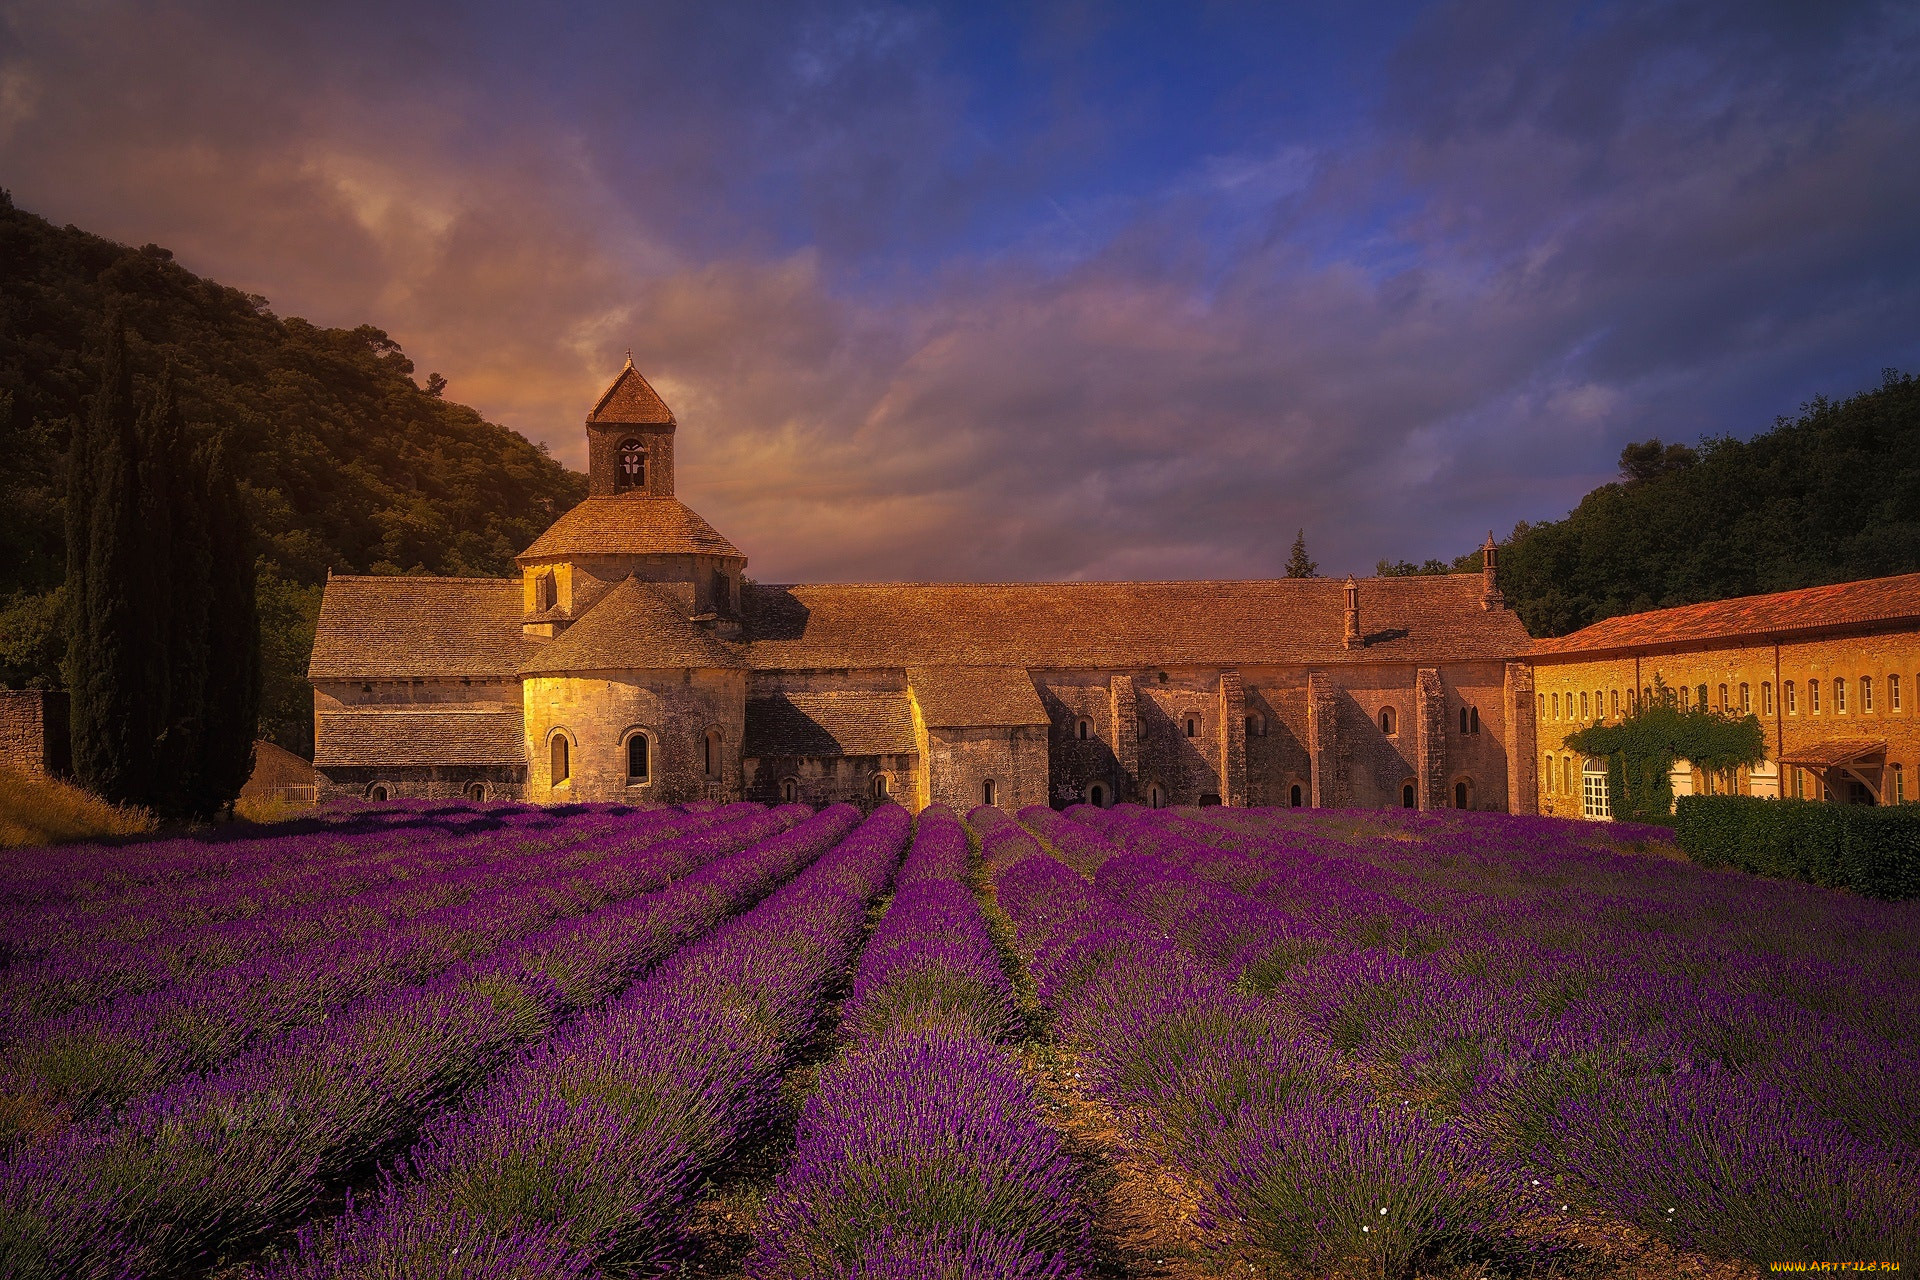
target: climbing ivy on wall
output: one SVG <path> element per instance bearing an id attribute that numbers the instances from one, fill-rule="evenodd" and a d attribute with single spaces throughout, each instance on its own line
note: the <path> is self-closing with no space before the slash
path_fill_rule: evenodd
<path id="1" fill-rule="evenodd" d="M 1765 760 L 1765 736 L 1757 716 L 1722 714 L 1704 706 L 1682 708 L 1674 691 L 1656 675 L 1650 699 L 1616 725 L 1593 725 L 1566 738 L 1570 749 L 1609 760 L 1609 781 L 1618 817 L 1631 820 L 1668 820 L 1673 800 L 1669 774 L 1677 760 L 1686 760 L 1711 773 L 1723 773 Z"/>

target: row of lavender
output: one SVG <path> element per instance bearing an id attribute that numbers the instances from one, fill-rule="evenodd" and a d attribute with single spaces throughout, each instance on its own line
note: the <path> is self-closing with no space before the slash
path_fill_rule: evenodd
<path id="1" fill-rule="evenodd" d="M 203 1268 L 305 1218 L 344 1182 L 414 1135 L 421 1124 L 576 1013 L 594 1007 L 678 948 L 749 905 L 809 862 L 845 828 L 841 817 L 810 818 L 800 806 L 769 812 L 747 805 L 717 823 L 644 849 L 633 856 L 629 889 L 647 881 L 649 864 L 661 889 L 612 898 L 528 933 L 488 939 L 424 982 L 385 987 L 338 1007 L 308 1026 L 259 1039 L 213 1070 L 193 1075 L 15 1151 L 0 1172 L 0 1275 L 155 1277 Z"/>
<path id="2" fill-rule="evenodd" d="M 905 841 L 910 819 L 898 806 L 882 807 L 856 829 L 857 811 L 837 805 L 791 833 L 834 848 L 766 901 L 674 957 L 603 1010 L 580 1019 L 529 1051 L 433 1124 L 407 1157 L 391 1168 L 376 1202 L 304 1233 L 298 1254 L 266 1268 L 278 1280 L 387 1276 L 528 1279 L 584 1276 L 599 1268 L 655 1274 L 675 1256 L 699 1182 L 767 1123 L 790 1051 L 813 1027 L 830 986 L 852 958 L 871 900 L 889 881 Z"/>
<path id="3" fill-rule="evenodd" d="M 802 1110 L 795 1153 L 770 1197 L 747 1273 L 772 1280 L 910 1280 L 937 1275 L 979 1280 L 1037 1280 L 1074 1276 L 1087 1248 L 1087 1211 L 1059 1136 L 1041 1119 L 1040 1097 L 1002 1041 L 1020 1029 L 1013 993 L 979 904 L 965 881 L 970 857 L 966 832 L 950 809 L 937 805 L 924 809 L 896 891 L 868 946 L 841 1015 L 841 1045 Z"/>
<path id="4" fill-rule="evenodd" d="M 247 937 L 254 945 L 224 967 L 29 1023 L 0 1053 L 0 1149 L 50 1137 L 68 1124 L 122 1106 L 194 1072 L 209 1070 L 262 1040 L 323 1021 L 355 1000 L 421 981 L 553 923 L 664 886 L 725 847 L 671 838 L 712 824 L 760 815 L 757 806 L 695 814 L 662 811 L 602 824 L 582 824 L 579 839 L 520 857 L 521 848 L 505 843 L 501 859 L 441 877 L 422 876 L 420 886 L 368 902 L 359 896 L 256 920 Z M 108 972 L 103 960 L 42 964 L 32 973 L 9 975 L 11 986 L 28 986 L 35 979 Z M 303 926 L 317 914 L 336 929 L 299 947 L 305 928 L 280 928 L 288 919 Z M 215 926 L 204 930 L 232 943 L 228 930 Z M 193 949 L 183 938 L 175 953 Z"/>
<path id="5" fill-rule="evenodd" d="M 1203 823 L 1140 811 L 1075 811 L 1128 852 L 1088 858 L 1097 894 L 1149 930 L 1270 998 L 1258 1002 L 1332 1071 L 1496 1155 L 1508 1184 L 1547 1194 L 1545 1205 L 1514 1210 L 1507 1225 L 1559 1211 L 1552 1197 L 1622 1215 L 1690 1247 L 1757 1258 L 1911 1257 L 1920 1225 L 1912 1184 L 1917 1101 L 1908 1042 L 1889 1042 L 1856 985 L 1888 982 L 1884 953 L 1872 979 L 1836 956 L 1822 968 L 1724 947 L 1732 932 L 1688 922 L 1688 901 L 1742 893 L 1742 882 L 1606 850 L 1571 848 L 1553 823 L 1490 823 L 1485 830 L 1403 821 L 1393 840 L 1330 838 L 1307 823 L 1232 815 Z M 1067 843 L 1085 838 L 1052 813 L 1022 815 Z M 1245 1189 L 1231 1170 L 1210 1169 L 1227 1201 L 1245 1209 Z M 1837 900 L 1825 922 L 1858 917 L 1859 904 Z M 1190 1150 L 1178 1157 L 1198 1170 L 1208 1161 Z M 1778 898 L 1777 885 L 1758 885 L 1757 897 Z M 1717 902 L 1702 914 L 1732 918 Z"/>

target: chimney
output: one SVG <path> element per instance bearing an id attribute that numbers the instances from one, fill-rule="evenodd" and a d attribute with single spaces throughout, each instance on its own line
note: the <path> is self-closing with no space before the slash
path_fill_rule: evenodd
<path id="1" fill-rule="evenodd" d="M 1484 610 L 1491 610 L 1505 607 L 1504 598 L 1497 584 L 1496 560 L 1497 556 L 1497 547 L 1490 529 L 1486 542 L 1482 547 L 1483 557 L 1483 591 L 1481 603 Z"/>
<path id="2" fill-rule="evenodd" d="M 1358 585 L 1350 574 L 1345 584 L 1345 605 L 1343 646 L 1348 649 L 1360 648 L 1364 642 L 1360 633 L 1358 599 Z"/>

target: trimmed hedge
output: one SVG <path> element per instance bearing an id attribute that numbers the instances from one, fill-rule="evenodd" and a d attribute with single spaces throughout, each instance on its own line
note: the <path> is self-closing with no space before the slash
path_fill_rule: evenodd
<path id="1" fill-rule="evenodd" d="M 1849 889 L 1875 898 L 1902 899 L 1920 897 L 1920 804 L 1885 807 L 1854 806 L 1815 801 L 1728 796 L 1682 796 L 1676 804 L 1676 841 L 1693 861 L 1707 866 L 1726 866 L 1756 874 L 1799 880 L 1824 887 Z"/>

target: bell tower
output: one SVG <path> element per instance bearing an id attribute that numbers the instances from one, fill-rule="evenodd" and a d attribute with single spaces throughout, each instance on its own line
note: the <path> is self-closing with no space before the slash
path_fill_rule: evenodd
<path id="1" fill-rule="evenodd" d="M 591 496 L 673 497 L 674 491 L 673 448 L 676 425 L 675 416 L 655 390 L 634 367 L 630 350 L 623 368 L 597 402 L 586 422 L 589 450 L 589 492 Z"/>

